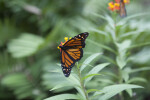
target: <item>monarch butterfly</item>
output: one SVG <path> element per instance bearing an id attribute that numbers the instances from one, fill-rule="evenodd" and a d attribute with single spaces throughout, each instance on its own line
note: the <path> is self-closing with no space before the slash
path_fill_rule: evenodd
<path id="1" fill-rule="evenodd" d="M 120 12 L 119 10 L 120 14 L 121 17 L 126 17 L 127 15 L 126 11 L 125 4 L 123 0 L 120 0 Z"/>
<path id="2" fill-rule="evenodd" d="M 61 54 L 61 64 L 62 70 L 65 76 L 68 77 L 69 77 L 69 76 L 71 72 L 72 67 L 74 66 L 75 62 L 79 61 L 83 56 L 83 49 L 81 49 L 85 47 L 85 40 L 88 36 L 89 34 L 88 32 L 84 32 L 84 33 L 79 34 L 76 36 L 70 39 L 64 43 L 61 43 L 59 46 Z"/>

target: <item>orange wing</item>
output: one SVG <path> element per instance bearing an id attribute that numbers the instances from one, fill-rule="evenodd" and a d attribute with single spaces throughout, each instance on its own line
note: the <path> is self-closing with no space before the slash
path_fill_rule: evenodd
<path id="1" fill-rule="evenodd" d="M 61 64 L 64 75 L 67 77 L 70 75 L 72 67 L 74 66 L 75 62 L 76 62 L 82 58 L 83 54 L 83 50 L 81 49 L 69 49 L 65 51 L 63 49 L 61 52 Z"/>
<path id="2" fill-rule="evenodd" d="M 83 50 L 79 48 L 75 49 L 69 49 L 65 51 L 72 57 L 74 61 L 77 61 L 81 59 L 83 55 Z"/>
<path id="3" fill-rule="evenodd" d="M 74 37 L 67 41 L 64 45 L 66 47 L 79 48 L 84 48 L 85 46 L 85 40 L 87 37 L 89 33 L 87 32 L 83 33 L 82 33 Z"/>

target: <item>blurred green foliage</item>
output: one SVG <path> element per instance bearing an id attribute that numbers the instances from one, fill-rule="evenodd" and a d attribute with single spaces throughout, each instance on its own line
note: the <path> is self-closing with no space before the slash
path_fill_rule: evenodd
<path id="1" fill-rule="evenodd" d="M 149 75 L 150 67 L 150 19 L 149 21 L 150 13 L 148 13 L 149 9 L 150 0 L 131 0 L 130 4 L 126 6 L 128 15 L 125 19 L 115 15 L 108 10 L 107 7 L 109 1 L 105 0 L 31 0 L 0 0 L 0 100 L 13 100 L 17 99 L 22 100 L 55 100 L 53 99 L 60 100 L 71 99 L 82 100 L 86 99 L 87 94 L 90 100 L 104 100 L 108 99 L 115 100 L 150 100 L 150 79 Z M 90 32 L 89 36 L 86 41 L 86 46 L 84 49 L 84 56 L 73 69 L 70 77 L 66 79 L 61 70 L 60 63 L 60 53 L 57 47 L 65 36 L 72 37 L 83 32 Z M 77 73 L 81 74 L 79 77 Z M 140 88 L 138 89 L 132 89 L 134 88 Z"/>

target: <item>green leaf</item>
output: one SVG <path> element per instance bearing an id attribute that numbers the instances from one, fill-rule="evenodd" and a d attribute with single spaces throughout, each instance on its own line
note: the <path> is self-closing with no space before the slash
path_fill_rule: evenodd
<path id="1" fill-rule="evenodd" d="M 150 45 L 150 42 L 145 42 L 147 43 L 141 43 L 130 46 L 128 49 L 132 49 L 137 48 L 143 46 Z"/>
<path id="2" fill-rule="evenodd" d="M 26 76 L 24 74 L 20 73 L 18 73 L 14 74 L 8 75 L 3 78 L 1 82 L 3 82 L 1 83 L 9 87 L 14 88 L 22 86 L 28 85 L 28 81 L 26 80 Z M 15 81 L 18 80 L 20 81 Z"/>
<path id="3" fill-rule="evenodd" d="M 96 74 L 104 68 L 110 64 L 108 63 L 102 63 L 104 64 L 100 64 L 94 67 L 86 76 L 93 74 Z M 91 80 L 94 76 L 90 76 L 92 77 L 87 77 L 86 81 L 85 79 L 85 84 Z"/>
<path id="4" fill-rule="evenodd" d="M 87 94 L 91 92 L 99 91 L 100 93 L 100 90 L 96 89 L 90 89 L 86 91 L 87 93 Z"/>
<path id="5" fill-rule="evenodd" d="M 129 58 L 132 62 L 138 64 L 143 65 L 141 64 L 149 63 L 150 59 L 150 54 L 149 56 L 150 51 L 150 47 L 146 47 L 144 48 L 134 55 Z"/>
<path id="6" fill-rule="evenodd" d="M 100 78 L 96 80 L 98 81 L 105 84 L 106 85 L 110 85 L 115 84 L 115 82 L 109 79 L 105 78 Z"/>
<path id="7" fill-rule="evenodd" d="M 11 74 L 4 77 L 1 82 L 2 84 L 2 85 L 6 86 L 14 91 L 15 94 L 18 99 L 21 99 L 26 98 L 34 95 L 32 94 L 33 86 L 32 88 L 33 83 L 32 85 L 29 80 L 27 78 L 23 73 L 14 73 L 16 74 Z M 20 81 L 17 81 L 18 80 Z"/>
<path id="8" fill-rule="evenodd" d="M 135 15 L 128 16 L 117 23 L 117 27 L 119 25 L 123 25 L 124 24 L 130 19 L 141 16 L 149 15 L 149 13 L 139 13 L 137 14 L 133 14 Z"/>
<path id="9" fill-rule="evenodd" d="M 92 55 L 85 60 L 80 68 L 80 71 L 83 71 L 86 66 L 98 56 L 102 53 L 96 53 Z"/>
<path id="10" fill-rule="evenodd" d="M 133 31 L 125 33 L 120 36 L 122 38 L 132 35 L 138 35 L 136 34 L 141 32 L 141 30 L 135 30 L 137 31 Z"/>
<path id="11" fill-rule="evenodd" d="M 119 67 L 122 69 L 126 64 L 124 57 L 118 56 L 117 55 L 116 61 Z"/>
<path id="12" fill-rule="evenodd" d="M 83 99 L 80 100 L 86 100 L 85 97 L 86 99 L 84 92 L 81 88 L 82 87 L 79 87 L 75 86 L 75 88 L 82 97 Z"/>
<path id="13" fill-rule="evenodd" d="M 75 78 L 75 76 L 71 74 L 67 79 L 69 82 L 73 84 L 73 86 L 80 86 L 80 82 L 78 78 L 77 79 L 77 75 Z"/>
<path id="14" fill-rule="evenodd" d="M 131 83 L 140 82 L 145 82 L 146 84 L 147 80 L 146 79 L 139 77 L 135 77 L 127 81 L 127 83 Z"/>
<path id="15" fill-rule="evenodd" d="M 104 55 L 102 55 L 102 58 L 107 60 L 109 62 L 115 65 L 117 65 L 115 61 L 113 61 L 115 60 L 111 58 Z"/>
<path id="16" fill-rule="evenodd" d="M 101 97 L 97 100 L 105 100 L 109 99 L 119 93 L 123 91 L 123 90 L 135 88 L 144 88 L 141 86 L 130 84 L 119 84 L 117 85 L 113 85 L 105 87 L 101 90 L 102 92 L 103 93 L 99 92 L 97 92 L 93 95 L 103 94 L 99 96 Z"/>
<path id="17" fill-rule="evenodd" d="M 87 39 L 87 41 L 88 41 L 95 45 L 107 50 L 116 54 L 116 51 L 115 51 L 109 47 L 105 45 L 95 42 L 91 40 Z"/>
<path id="18" fill-rule="evenodd" d="M 59 84 L 54 87 L 49 91 L 51 91 L 65 87 L 72 86 L 72 84 L 69 85 L 69 84 L 62 83 L 64 84 Z"/>
<path id="19" fill-rule="evenodd" d="M 107 18 L 106 17 L 96 13 L 91 13 L 95 16 L 98 17 L 107 21 Z"/>
<path id="20" fill-rule="evenodd" d="M 122 70 L 122 76 L 125 82 L 127 82 L 129 78 L 129 75 L 128 71 L 124 70 Z"/>
<path id="21" fill-rule="evenodd" d="M 131 42 L 130 40 L 126 40 L 121 43 L 116 43 L 116 44 L 118 51 L 118 55 L 116 59 L 116 61 L 118 65 L 120 68 L 121 69 L 126 65 L 127 61 L 126 60 L 126 56 L 127 48 L 130 46 Z"/>
<path id="22" fill-rule="evenodd" d="M 132 89 L 127 89 L 126 91 L 129 95 L 131 98 L 133 93 Z"/>
<path id="23" fill-rule="evenodd" d="M 109 26 L 111 27 L 111 29 L 115 30 L 115 23 L 113 19 L 111 19 L 113 18 L 108 15 L 105 15 L 106 18 Z"/>
<path id="24" fill-rule="evenodd" d="M 81 79 L 84 80 L 90 77 L 98 75 L 102 75 L 100 74 L 90 74 L 86 76 Z"/>
<path id="25" fill-rule="evenodd" d="M 54 96 L 53 96 L 49 98 L 43 99 L 46 100 L 63 100 L 70 99 L 68 100 L 73 99 L 77 99 L 75 100 L 79 99 L 78 95 L 70 94 L 62 94 Z"/>
<path id="26" fill-rule="evenodd" d="M 133 73 L 141 71 L 146 71 L 150 70 L 150 67 L 144 67 L 140 68 L 133 69 L 128 73 Z"/>
<path id="27" fill-rule="evenodd" d="M 91 31 L 98 33 L 98 34 L 108 36 L 107 32 L 94 28 L 90 28 L 90 32 Z"/>
<path id="28" fill-rule="evenodd" d="M 39 49 L 40 45 L 44 42 L 43 38 L 40 37 L 32 34 L 27 33 L 23 33 L 18 39 L 13 39 L 13 40 L 9 42 L 8 46 L 8 50 L 12 55 L 14 57 L 18 58 L 32 55 L 33 54 Z"/>

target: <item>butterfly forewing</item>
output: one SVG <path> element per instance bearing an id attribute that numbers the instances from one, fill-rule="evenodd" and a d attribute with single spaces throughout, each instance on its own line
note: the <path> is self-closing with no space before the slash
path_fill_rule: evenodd
<path id="1" fill-rule="evenodd" d="M 84 48 L 85 46 L 85 40 L 87 37 L 89 33 L 87 32 L 83 33 L 82 33 L 72 38 L 63 45 L 67 47 L 78 48 Z"/>

